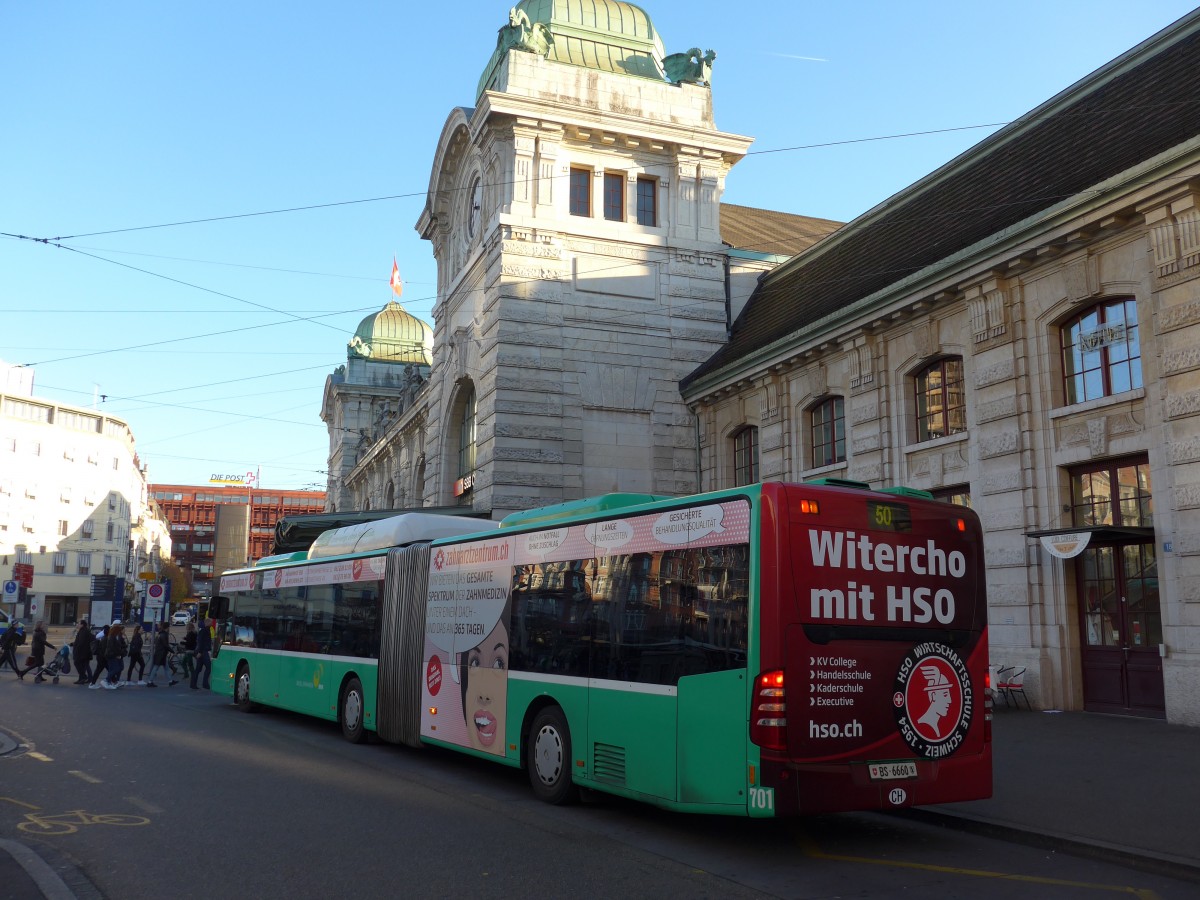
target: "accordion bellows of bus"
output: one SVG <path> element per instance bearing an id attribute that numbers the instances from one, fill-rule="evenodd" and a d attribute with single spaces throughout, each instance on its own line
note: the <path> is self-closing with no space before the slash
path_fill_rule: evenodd
<path id="1" fill-rule="evenodd" d="M 413 747 L 437 745 L 526 770 L 534 793 L 551 804 L 569 802 L 583 786 L 682 811 L 763 817 L 849 810 L 891 809 L 991 796 L 991 723 L 982 531 L 975 513 L 902 487 L 878 492 L 855 482 L 766 483 L 682 498 L 615 493 L 514 514 L 499 523 L 417 512 L 325 532 L 307 552 L 283 554 L 223 575 L 212 608 L 220 623 L 212 686 L 244 709 L 267 704 L 329 719 L 353 742 L 377 737 Z"/>

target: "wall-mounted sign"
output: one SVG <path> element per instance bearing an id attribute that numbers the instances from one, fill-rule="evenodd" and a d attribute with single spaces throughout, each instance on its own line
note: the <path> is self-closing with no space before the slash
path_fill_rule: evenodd
<path id="1" fill-rule="evenodd" d="M 1091 536 L 1091 532 L 1075 532 L 1069 533 L 1041 536 L 1040 541 L 1043 547 L 1054 556 L 1061 559 L 1073 558 L 1081 553 L 1088 546 Z"/>
<path id="2" fill-rule="evenodd" d="M 472 490 L 474 481 L 475 473 L 472 473 L 455 481 L 453 488 L 453 496 L 458 497 Z"/>

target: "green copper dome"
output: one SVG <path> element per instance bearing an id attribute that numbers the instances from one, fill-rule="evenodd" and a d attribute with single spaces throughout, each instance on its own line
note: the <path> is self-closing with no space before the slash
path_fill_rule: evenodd
<path id="1" fill-rule="evenodd" d="M 497 67 L 511 48 L 537 53 L 555 61 L 588 68 L 664 81 L 662 41 L 646 12 L 636 5 L 620 0 L 521 0 L 510 12 L 508 23 L 500 26 L 495 50 L 479 82 L 477 98 L 487 89 Z"/>
<path id="2" fill-rule="evenodd" d="M 393 300 L 382 310 L 363 319 L 349 343 L 349 356 L 382 362 L 430 366 L 432 362 L 433 335 L 430 326 L 410 314 L 397 302 Z"/>

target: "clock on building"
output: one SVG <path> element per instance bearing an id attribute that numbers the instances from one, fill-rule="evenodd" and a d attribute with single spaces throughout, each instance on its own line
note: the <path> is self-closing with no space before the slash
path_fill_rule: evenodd
<path id="1" fill-rule="evenodd" d="M 478 229 L 481 212 L 482 196 L 482 188 L 480 178 L 476 177 L 473 182 L 469 195 L 469 207 L 467 213 L 467 225 L 468 237 L 472 239 L 476 236 Z"/>

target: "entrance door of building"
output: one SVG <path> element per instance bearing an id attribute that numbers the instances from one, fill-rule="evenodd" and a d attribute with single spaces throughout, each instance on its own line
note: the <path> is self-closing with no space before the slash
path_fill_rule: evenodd
<path id="1" fill-rule="evenodd" d="M 1160 646 L 1162 638 L 1155 543 L 1143 541 L 1116 542 L 1087 548 L 1077 559 L 1077 582 L 1080 593 L 1084 709 L 1091 711 L 1165 718 L 1165 703 Z"/>

